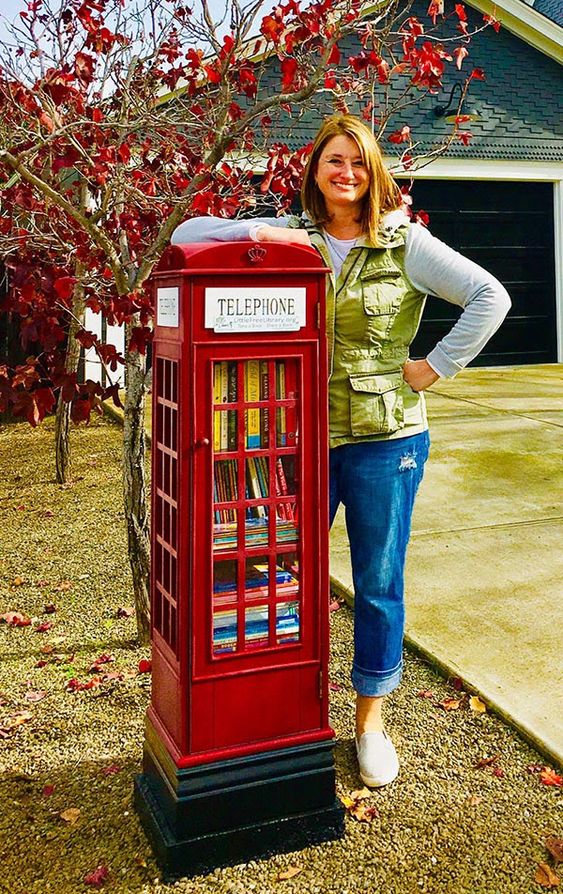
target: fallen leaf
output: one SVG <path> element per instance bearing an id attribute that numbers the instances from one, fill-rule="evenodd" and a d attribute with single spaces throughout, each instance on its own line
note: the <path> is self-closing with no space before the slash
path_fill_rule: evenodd
<path id="1" fill-rule="evenodd" d="M 369 823 L 379 816 L 379 813 L 376 807 L 366 805 L 360 801 L 356 803 L 349 809 L 349 813 L 356 819 L 361 822 Z"/>
<path id="2" fill-rule="evenodd" d="M 117 611 L 116 616 L 119 618 L 129 618 L 134 615 L 135 611 L 133 607 L 120 607 Z"/>
<path id="3" fill-rule="evenodd" d="M 12 586 L 17 587 L 23 585 L 24 581 L 23 577 L 18 576 L 14 578 L 12 582 Z"/>
<path id="4" fill-rule="evenodd" d="M 72 582 L 68 580 L 63 580 L 58 585 L 54 587 L 55 591 L 60 591 L 58 592 L 66 591 L 72 588 Z"/>
<path id="5" fill-rule="evenodd" d="M 343 805 L 347 810 L 351 807 L 352 807 L 354 803 L 354 799 L 346 795 L 340 796 L 340 800 Z"/>
<path id="6" fill-rule="evenodd" d="M 81 812 L 80 808 L 75 808 L 71 807 L 60 813 L 59 815 L 63 820 L 71 825 L 75 824 L 79 818 Z"/>
<path id="7" fill-rule="evenodd" d="M 447 711 L 451 711 L 459 709 L 461 701 L 458 699 L 450 697 L 447 697 L 440 702 L 436 705 L 440 707 Z"/>
<path id="8" fill-rule="evenodd" d="M 351 792 L 350 798 L 354 801 L 362 800 L 371 797 L 372 793 L 370 789 L 364 786 L 362 789 Z"/>
<path id="9" fill-rule="evenodd" d="M 469 705 L 471 710 L 477 713 L 484 713 L 487 709 L 485 704 L 479 697 L 475 696 L 471 696 L 469 700 Z"/>
<path id="10" fill-rule="evenodd" d="M 477 762 L 474 766 L 474 768 L 479 769 L 489 766 L 495 763 L 500 757 L 500 753 L 495 754 L 495 755 L 483 758 Z"/>
<path id="11" fill-rule="evenodd" d="M 546 785 L 555 786 L 563 786 L 563 776 L 556 773 L 552 768 L 544 767 L 540 774 L 540 778 L 542 783 Z"/>
<path id="12" fill-rule="evenodd" d="M 436 696 L 432 690 L 422 690 L 417 693 L 417 697 L 421 698 L 422 699 L 432 699 Z"/>
<path id="13" fill-rule="evenodd" d="M 36 690 L 38 691 L 29 690 L 25 695 L 25 699 L 30 702 L 38 702 L 42 700 L 49 694 L 45 691 Z"/>
<path id="14" fill-rule="evenodd" d="M 500 767 L 494 767 L 492 772 L 495 777 L 500 778 L 504 778 L 505 775 L 505 771 Z"/>
<path id="15" fill-rule="evenodd" d="M 51 654 L 54 650 L 54 645 L 50 644 L 45 644 L 40 648 L 40 652 L 43 654 Z"/>
<path id="16" fill-rule="evenodd" d="M 560 880 L 547 863 L 541 862 L 538 865 L 535 876 L 536 883 L 546 888 L 553 888 L 559 886 Z"/>
<path id="17" fill-rule="evenodd" d="M 477 806 L 483 801 L 483 797 L 473 794 L 467 800 L 468 804 L 471 806 Z"/>
<path id="18" fill-rule="evenodd" d="M 89 673 L 97 673 L 101 671 L 101 666 L 107 663 L 113 662 L 115 660 L 113 656 L 107 653 L 104 653 L 96 659 L 92 665 L 89 669 Z"/>
<path id="19" fill-rule="evenodd" d="M 335 600 L 332 600 L 329 605 L 329 610 L 330 612 L 334 612 L 340 609 L 341 605 L 339 601 Z"/>
<path id="20" fill-rule="evenodd" d="M 43 610 L 45 614 L 52 614 L 56 612 L 56 605 L 53 603 L 49 603 L 44 605 L 44 609 Z"/>
<path id="21" fill-rule="evenodd" d="M 34 628 L 34 632 L 41 633 L 47 632 L 49 630 L 53 627 L 53 623 L 51 622 L 45 621 L 47 622 L 43 622 Z"/>
<path id="22" fill-rule="evenodd" d="M 107 879 L 109 875 L 109 870 L 104 864 L 100 864 L 96 869 L 84 877 L 84 884 L 96 887 L 101 887 Z"/>
<path id="23" fill-rule="evenodd" d="M 459 677 L 454 677 L 449 681 L 453 687 L 456 691 L 462 691 L 464 687 L 464 685 L 463 680 Z"/>
<path id="24" fill-rule="evenodd" d="M 545 845 L 546 847 L 557 863 L 558 862 L 563 862 L 563 839 L 551 836 L 546 840 Z"/>
<path id="25" fill-rule="evenodd" d="M 51 797 L 55 790 L 55 786 L 53 785 L 45 785 L 43 788 L 42 793 L 44 797 Z"/>
<path id="26" fill-rule="evenodd" d="M 121 767 L 114 763 L 106 767 L 101 769 L 101 774 L 105 776 L 109 776 L 121 772 Z"/>
<path id="27" fill-rule="evenodd" d="M 41 668 L 45 667 L 48 663 L 48 661 L 42 659 L 38 661 L 37 661 L 34 666 L 36 668 Z"/>
<path id="28" fill-rule="evenodd" d="M 31 625 L 31 619 L 21 613 L 13 611 L 11 611 L 0 615 L 0 622 L 4 622 L 11 627 L 23 627 Z"/>
<path id="29" fill-rule="evenodd" d="M 152 668 L 152 664 L 150 659 L 141 659 L 138 664 L 138 674 L 151 672 Z"/>
<path id="30" fill-rule="evenodd" d="M 39 587 L 44 587 L 48 585 L 48 581 L 44 579 L 43 579 L 36 581 L 36 586 Z"/>
<path id="31" fill-rule="evenodd" d="M 89 681 L 82 683 L 76 678 L 72 678 L 66 683 L 65 688 L 67 691 L 74 692 L 88 690 L 96 688 L 101 684 L 101 680 L 99 676 L 94 676 Z"/>
<path id="32" fill-rule="evenodd" d="M 0 727 L 0 731 L 4 732 L 4 737 L 23 724 L 31 720 L 33 717 L 32 713 L 25 711 L 21 711 L 4 721 Z"/>
<path id="33" fill-rule="evenodd" d="M 338 692 L 342 690 L 342 686 L 339 684 L 335 682 L 329 681 L 329 690 Z"/>
<path id="34" fill-rule="evenodd" d="M 43 517 L 46 518 L 50 518 L 54 517 L 55 513 L 52 510 L 48 509 L 43 512 Z"/>
<path id="35" fill-rule="evenodd" d="M 146 868 L 147 864 L 146 859 L 140 854 L 136 854 L 134 858 L 134 862 L 139 866 L 145 868 Z"/>
<path id="36" fill-rule="evenodd" d="M 302 872 L 302 867 L 292 866 L 278 874 L 277 879 L 279 881 L 291 879 Z"/>

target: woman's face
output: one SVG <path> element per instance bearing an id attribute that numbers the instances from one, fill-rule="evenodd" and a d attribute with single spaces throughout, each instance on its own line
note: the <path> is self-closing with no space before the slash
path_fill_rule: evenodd
<path id="1" fill-rule="evenodd" d="M 318 159 L 315 181 L 325 200 L 327 211 L 331 213 L 338 209 L 350 208 L 355 210 L 361 206 L 361 202 L 369 188 L 370 179 L 369 174 L 365 166 L 357 143 L 350 137 L 343 135 L 337 135 L 329 140 L 325 145 Z"/>

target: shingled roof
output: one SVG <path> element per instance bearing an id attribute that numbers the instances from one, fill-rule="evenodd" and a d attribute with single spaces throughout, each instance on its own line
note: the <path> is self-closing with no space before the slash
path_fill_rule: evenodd
<path id="1" fill-rule="evenodd" d="M 534 0 L 533 8 L 563 28 L 563 4 L 562 0 Z"/>
<path id="2" fill-rule="evenodd" d="M 437 118 L 433 111 L 437 105 L 446 103 L 452 87 L 457 81 L 461 82 L 473 67 L 482 68 L 486 74 L 486 81 L 473 81 L 464 111 L 476 111 L 480 117 L 463 126 L 474 135 L 467 147 L 457 141 L 450 146 L 446 157 L 563 162 L 563 110 L 562 69 L 558 63 L 502 27 L 498 35 L 490 28 L 474 37 L 469 47 L 470 55 L 459 74 L 454 70 L 444 82 L 443 92 L 436 96 L 425 96 L 420 103 L 409 108 L 404 115 L 391 122 L 391 130 L 408 122 L 415 139 L 420 141 L 419 151 L 427 151 L 439 144 L 451 127 L 443 118 Z M 298 121 L 290 122 L 284 132 L 275 135 L 293 148 L 298 148 L 312 139 L 323 117 L 333 111 L 330 94 L 322 99 L 316 98 L 316 107 L 308 109 Z M 466 6 L 470 27 L 482 26 L 482 14 Z M 384 138 L 384 150 L 389 156 L 397 153 L 397 147 Z M 349 40 L 341 46 L 343 57 L 357 50 Z M 425 1 L 418 14 L 424 19 L 427 5 Z M 551 0 L 536 0 L 545 4 Z"/>

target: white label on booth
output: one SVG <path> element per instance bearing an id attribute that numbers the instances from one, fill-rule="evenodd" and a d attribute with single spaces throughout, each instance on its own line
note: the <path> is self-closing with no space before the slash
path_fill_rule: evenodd
<path id="1" fill-rule="evenodd" d="M 179 287 L 157 288 L 157 326 L 179 327 Z"/>
<path id="2" fill-rule="evenodd" d="M 291 288 L 284 287 L 258 288 L 228 287 L 223 288 L 209 287 L 205 289 L 205 327 L 218 332 L 284 331 L 295 331 L 306 325 L 306 289 L 297 287 Z"/>

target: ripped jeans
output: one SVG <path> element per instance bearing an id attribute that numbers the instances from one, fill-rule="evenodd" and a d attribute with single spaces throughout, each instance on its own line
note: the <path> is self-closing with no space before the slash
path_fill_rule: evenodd
<path id="1" fill-rule="evenodd" d="M 356 693 L 367 696 L 384 696 L 398 686 L 401 678 L 404 623 L 404 567 L 415 496 L 422 477 L 429 449 L 429 435 L 426 431 L 406 438 L 361 442 L 339 446 L 330 450 L 330 521 L 331 525 L 340 502 L 344 503 L 346 523 L 350 547 L 355 601 L 354 624 L 354 658 L 351 678 Z"/>

